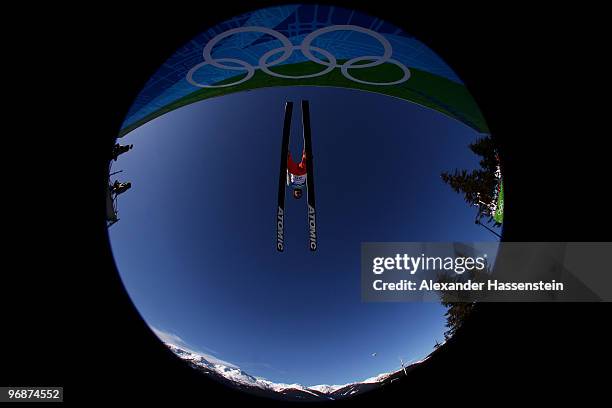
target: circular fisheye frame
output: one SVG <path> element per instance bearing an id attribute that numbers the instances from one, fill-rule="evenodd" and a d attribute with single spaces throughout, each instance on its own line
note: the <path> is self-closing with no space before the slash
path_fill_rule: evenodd
<path id="1" fill-rule="evenodd" d="M 193 38 L 163 64 L 139 94 L 125 118 L 110 161 L 107 195 L 107 224 L 116 265 L 131 299 L 156 336 L 179 357 L 197 370 L 237 390 L 284 400 L 317 401 L 351 397 L 407 376 L 454 333 L 458 318 L 447 327 L 447 302 L 363 302 L 361 295 L 361 243 L 375 242 L 498 242 L 503 215 L 503 189 L 498 157 L 485 120 L 462 81 L 436 53 L 399 27 L 360 12 L 332 6 L 286 5 L 258 10 L 227 20 Z"/>

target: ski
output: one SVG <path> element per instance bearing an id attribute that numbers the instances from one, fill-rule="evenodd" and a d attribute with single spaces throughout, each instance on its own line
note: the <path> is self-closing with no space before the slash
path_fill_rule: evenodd
<path id="1" fill-rule="evenodd" d="M 301 102 L 304 148 L 306 155 L 307 179 L 306 177 L 307 187 L 308 227 L 309 227 L 309 247 L 311 251 L 315 251 L 317 247 L 316 210 L 315 199 L 314 174 L 313 170 L 314 166 L 311 133 L 311 128 L 309 106 L 308 100 L 302 100 Z"/>
<path id="2" fill-rule="evenodd" d="M 278 195 L 277 217 L 276 221 L 277 229 L 277 243 L 276 247 L 279 252 L 283 252 L 284 248 L 284 225 L 285 203 L 286 180 L 287 174 L 287 161 L 289 141 L 293 106 L 293 102 L 286 102 L 283 129 L 281 150 Z"/>

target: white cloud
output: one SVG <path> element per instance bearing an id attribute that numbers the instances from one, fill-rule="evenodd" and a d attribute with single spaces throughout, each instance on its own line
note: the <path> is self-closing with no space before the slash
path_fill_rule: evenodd
<path id="1" fill-rule="evenodd" d="M 215 351 L 207 348 L 208 352 L 204 352 L 195 347 L 192 346 L 186 342 L 177 334 L 162 330 L 152 326 L 149 326 L 150 328 L 161 341 L 167 344 L 173 345 L 191 353 L 199 355 L 203 357 L 211 363 L 223 365 L 232 368 L 240 368 L 232 363 L 220 359 L 209 353 L 216 353 Z"/>
<path id="2" fill-rule="evenodd" d="M 163 331 L 152 326 L 149 326 L 151 329 L 163 342 L 173 344 L 182 347 L 186 347 L 187 345 L 182 338 L 175 334 L 169 332 Z"/>

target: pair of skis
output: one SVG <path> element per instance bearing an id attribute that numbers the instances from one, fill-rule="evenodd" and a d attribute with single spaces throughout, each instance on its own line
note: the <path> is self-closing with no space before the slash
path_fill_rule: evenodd
<path id="1" fill-rule="evenodd" d="M 306 155 L 306 163 L 307 175 L 306 179 L 307 191 L 307 215 L 309 231 L 308 240 L 310 250 L 315 251 L 317 247 L 316 213 L 314 179 L 313 169 L 314 165 L 313 161 L 309 104 L 307 100 L 301 100 L 304 147 Z M 285 200 L 287 169 L 287 163 L 293 106 L 293 102 L 286 102 L 284 120 L 281 151 L 278 197 L 277 218 L 277 250 L 282 253 L 285 247 L 284 232 L 285 204 Z"/>

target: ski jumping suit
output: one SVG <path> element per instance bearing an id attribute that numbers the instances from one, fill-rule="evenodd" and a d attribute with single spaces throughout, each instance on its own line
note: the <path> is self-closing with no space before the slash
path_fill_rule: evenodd
<path id="1" fill-rule="evenodd" d="M 301 188 L 305 185 L 306 181 L 306 152 L 303 153 L 301 162 L 298 164 L 295 163 L 292 158 L 289 151 L 287 161 L 287 185 L 296 188 Z"/>

